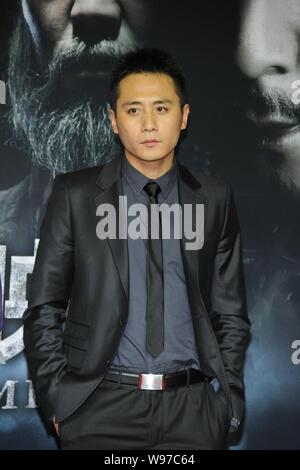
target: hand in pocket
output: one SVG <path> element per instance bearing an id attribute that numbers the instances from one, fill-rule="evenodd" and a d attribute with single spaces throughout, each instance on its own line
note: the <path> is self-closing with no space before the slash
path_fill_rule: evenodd
<path id="1" fill-rule="evenodd" d="M 59 436 L 59 425 L 56 421 L 54 416 L 53 420 L 53 424 L 55 428 L 55 430 L 58 436 Z"/>

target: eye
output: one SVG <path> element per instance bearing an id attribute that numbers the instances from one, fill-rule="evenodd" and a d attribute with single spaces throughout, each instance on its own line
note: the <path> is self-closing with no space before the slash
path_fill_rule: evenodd
<path id="1" fill-rule="evenodd" d="M 158 108 L 157 106 L 157 110 L 159 113 L 164 112 L 165 112 L 169 109 L 165 106 L 159 106 Z"/>
<path id="2" fill-rule="evenodd" d="M 129 108 L 128 111 L 129 114 L 134 114 L 132 115 L 137 114 L 138 110 L 138 108 Z"/>

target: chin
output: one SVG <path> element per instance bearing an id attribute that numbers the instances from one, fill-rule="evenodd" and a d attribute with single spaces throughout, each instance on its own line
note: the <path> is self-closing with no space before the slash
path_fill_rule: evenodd
<path id="1" fill-rule="evenodd" d="M 159 155 L 147 155 L 135 153 L 133 154 L 132 154 L 134 158 L 137 158 L 143 161 L 148 162 L 162 160 L 166 157 Z"/>
<path id="2" fill-rule="evenodd" d="M 144 154 L 143 158 L 146 160 L 153 161 L 159 160 L 163 160 L 169 157 L 171 152 L 165 153 L 162 154 L 162 153 L 149 152 L 149 154 Z"/>
<path id="3" fill-rule="evenodd" d="M 155 161 L 164 160 L 165 157 L 163 156 L 152 156 L 150 157 L 146 156 L 142 156 L 141 158 L 146 161 Z"/>
<path id="4" fill-rule="evenodd" d="M 300 195 L 300 175 L 298 171 L 288 165 L 284 165 L 281 161 L 281 164 L 273 165 L 268 162 L 263 168 L 263 173 L 265 183 L 269 185 L 275 193 L 288 196 L 289 195 L 294 197 Z"/>
<path id="5" fill-rule="evenodd" d="M 296 178 L 289 174 L 287 174 L 283 172 L 278 175 L 278 179 L 280 183 L 282 189 L 285 190 L 286 194 L 290 194 L 292 196 L 299 196 L 300 194 L 300 182 L 298 178 Z"/>

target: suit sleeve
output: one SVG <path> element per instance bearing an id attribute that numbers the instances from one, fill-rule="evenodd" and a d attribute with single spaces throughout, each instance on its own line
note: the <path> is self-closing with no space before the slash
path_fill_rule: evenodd
<path id="1" fill-rule="evenodd" d="M 246 349 L 248 345 L 250 336 L 250 322 L 248 318 L 247 311 L 243 264 L 241 236 L 238 218 L 232 191 L 228 184 L 227 191 L 225 214 L 216 254 L 214 268 L 211 303 L 213 312 L 212 323 L 220 349 L 231 393 L 233 412 L 233 417 L 241 421 L 244 413 L 244 392 L 243 369 Z"/>
<path id="2" fill-rule="evenodd" d="M 39 405 L 46 418 L 51 419 L 55 414 L 55 406 L 59 379 L 64 374 L 66 367 L 66 358 L 64 353 L 62 340 L 63 328 L 72 283 L 73 263 L 73 248 L 70 205 L 67 189 L 59 175 L 54 180 L 52 192 L 48 201 L 47 209 L 41 226 L 39 246 L 29 287 L 28 306 L 23 315 L 25 354 L 27 358 L 29 370 Z"/>

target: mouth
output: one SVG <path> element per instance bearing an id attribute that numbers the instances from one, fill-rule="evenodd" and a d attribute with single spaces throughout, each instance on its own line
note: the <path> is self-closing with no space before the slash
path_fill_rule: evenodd
<path id="1" fill-rule="evenodd" d="M 81 77 L 100 76 L 108 76 L 111 72 L 116 63 L 117 57 L 108 56 L 96 57 L 92 57 L 88 56 L 75 60 L 71 60 L 62 65 L 61 70 L 64 73 L 72 75 Z"/>
<path id="2" fill-rule="evenodd" d="M 142 142 L 141 143 L 141 144 L 146 146 L 148 147 L 152 147 L 161 142 L 157 141 L 158 140 L 147 140 Z"/>
<path id="3" fill-rule="evenodd" d="M 109 71 L 107 70 L 82 70 L 75 73 L 73 74 L 76 75 L 79 77 L 84 77 L 82 78 L 89 77 L 106 77 L 109 75 Z"/>
<path id="4" fill-rule="evenodd" d="M 299 121 L 289 119 L 279 116 L 258 116 L 252 113 L 247 115 L 247 117 L 257 138 L 258 143 L 260 147 L 266 150 L 277 151 L 283 150 L 285 146 L 293 143 L 295 139 L 299 139 L 300 135 L 300 125 Z"/>

